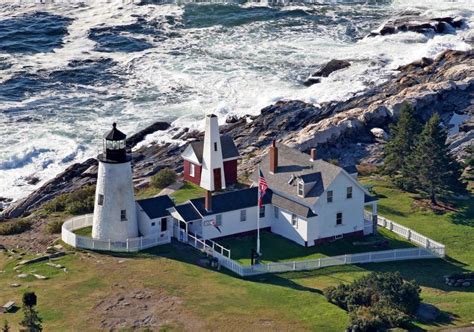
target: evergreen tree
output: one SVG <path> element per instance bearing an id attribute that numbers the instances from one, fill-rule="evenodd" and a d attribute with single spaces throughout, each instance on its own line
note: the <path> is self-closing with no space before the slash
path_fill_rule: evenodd
<path id="1" fill-rule="evenodd" d="M 35 308 L 37 302 L 37 298 L 34 292 L 25 292 L 23 295 L 23 306 L 24 318 L 19 324 L 24 327 L 23 331 L 32 332 L 42 332 L 42 327 L 41 323 L 42 321 L 37 312 Z"/>
<path id="2" fill-rule="evenodd" d="M 460 179 L 461 175 L 461 168 L 459 163 L 452 157 L 446 144 L 447 132 L 441 125 L 441 121 L 438 114 L 434 114 L 426 124 L 421 134 L 413 156 L 413 160 L 416 167 L 416 173 L 412 175 L 415 180 L 416 178 L 417 188 L 428 196 L 435 205 L 438 198 L 443 197 L 453 192 L 459 191 L 463 191 L 465 187 Z"/>
<path id="3" fill-rule="evenodd" d="M 468 173 L 469 177 L 474 177 L 474 144 L 467 148 L 467 156 L 465 162 L 466 166 L 468 169 Z"/>
<path id="4" fill-rule="evenodd" d="M 4 332 L 10 332 L 10 327 L 7 320 L 6 321 L 5 319 L 4 324 L 1 331 Z"/>
<path id="5" fill-rule="evenodd" d="M 415 146 L 416 141 L 421 129 L 419 122 L 414 116 L 414 108 L 408 103 L 404 103 L 400 111 L 400 115 L 397 123 L 390 126 L 391 139 L 386 143 L 384 150 L 384 172 L 390 176 L 396 185 L 406 190 L 412 190 L 414 186 L 412 172 L 413 174 L 413 164 L 411 159 Z"/>

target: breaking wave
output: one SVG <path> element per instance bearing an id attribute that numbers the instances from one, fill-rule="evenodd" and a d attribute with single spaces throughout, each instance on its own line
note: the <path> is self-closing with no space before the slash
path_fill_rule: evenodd
<path id="1" fill-rule="evenodd" d="M 0 4 L 0 195 L 17 199 L 36 188 L 71 164 L 96 154 L 103 132 L 116 120 L 125 132 L 132 133 L 156 121 L 173 121 L 173 127 L 201 128 L 203 115 L 210 111 L 218 113 L 222 122 L 227 115 L 257 114 L 262 108 L 280 99 L 299 99 L 313 103 L 344 99 L 386 80 L 398 66 L 425 56 L 434 56 L 447 48 L 466 49 L 471 48 L 473 12 L 470 1 L 433 0 L 428 2 L 398 1 L 313 1 L 285 4 L 243 2 L 209 3 L 182 2 L 178 4 L 142 0 L 140 4 L 93 3 L 89 4 L 42 4 Z M 388 19 L 403 13 L 425 13 L 429 16 L 463 16 L 467 23 L 465 29 L 441 35 L 423 35 L 410 32 L 371 38 L 363 37 Z M 322 79 L 321 83 L 308 88 L 302 86 L 302 81 L 321 64 L 334 58 L 351 60 L 352 66 Z M 172 140 L 172 133 L 159 133 L 148 137 L 145 143 L 160 140 Z M 24 178 L 36 175 L 41 181 L 33 185 L 26 183 Z"/>

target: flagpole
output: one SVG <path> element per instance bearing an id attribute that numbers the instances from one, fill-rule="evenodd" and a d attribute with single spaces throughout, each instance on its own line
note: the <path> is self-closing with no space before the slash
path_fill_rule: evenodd
<path id="1" fill-rule="evenodd" d="M 258 198 L 257 205 L 257 251 L 258 255 L 261 255 L 260 248 L 260 229 L 259 225 L 260 221 L 260 194 L 261 196 L 260 189 L 260 185 L 258 182 L 258 195 L 257 200 Z M 259 177 L 258 181 L 260 182 L 260 164 L 258 167 L 258 177 Z"/>

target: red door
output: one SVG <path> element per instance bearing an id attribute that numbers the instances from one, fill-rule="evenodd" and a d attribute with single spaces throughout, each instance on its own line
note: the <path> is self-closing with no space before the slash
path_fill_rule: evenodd
<path id="1" fill-rule="evenodd" d="M 218 191 L 222 189 L 221 173 L 221 169 L 219 168 L 217 168 L 213 170 L 214 176 L 214 182 L 215 188 L 214 190 Z"/>

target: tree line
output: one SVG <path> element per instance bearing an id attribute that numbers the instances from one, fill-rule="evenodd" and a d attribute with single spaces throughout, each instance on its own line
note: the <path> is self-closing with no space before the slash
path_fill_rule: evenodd
<path id="1" fill-rule="evenodd" d="M 396 186 L 406 191 L 419 193 L 423 196 L 430 199 L 433 204 L 437 204 L 439 200 L 445 199 L 456 193 L 465 193 L 466 186 L 461 179 L 462 171 L 462 165 L 451 155 L 447 142 L 447 131 L 441 122 L 440 116 L 436 113 L 422 126 L 422 121 L 416 117 L 414 108 L 409 103 L 405 103 L 401 109 L 398 121 L 390 127 L 391 137 L 384 149 L 384 173 L 388 175 Z"/>

